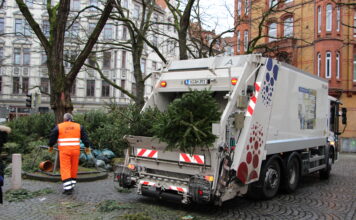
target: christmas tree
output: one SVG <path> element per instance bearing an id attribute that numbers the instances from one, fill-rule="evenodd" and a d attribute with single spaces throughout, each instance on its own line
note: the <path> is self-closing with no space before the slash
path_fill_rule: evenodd
<path id="1" fill-rule="evenodd" d="M 220 114 L 218 110 L 218 104 L 212 96 L 212 92 L 206 90 L 200 91 L 195 90 L 184 94 L 181 98 L 177 98 L 168 106 L 167 111 L 163 113 L 159 116 L 159 120 L 156 120 L 153 125 L 153 133 L 162 141 L 166 142 L 168 145 L 168 149 L 177 149 L 189 153 L 193 153 L 196 147 L 209 147 L 214 143 L 216 136 L 212 134 L 212 123 L 217 122 L 220 118 Z"/>

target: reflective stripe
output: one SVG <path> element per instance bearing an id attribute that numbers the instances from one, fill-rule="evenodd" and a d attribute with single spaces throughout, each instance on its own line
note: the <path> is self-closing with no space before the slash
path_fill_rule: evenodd
<path id="1" fill-rule="evenodd" d="M 72 189 L 72 185 L 68 185 L 70 186 L 63 186 L 64 191 L 65 190 L 69 190 Z"/>
<path id="2" fill-rule="evenodd" d="M 72 182 L 70 181 L 66 181 L 68 182 L 64 182 L 63 185 L 64 186 L 72 185 Z"/>
<path id="3" fill-rule="evenodd" d="M 59 146 L 78 146 L 76 145 L 80 146 L 80 145 L 79 141 L 78 143 L 74 142 L 76 143 L 72 142 L 74 143 L 58 143 Z"/>
<path id="4" fill-rule="evenodd" d="M 61 138 L 59 139 L 57 140 L 59 141 L 80 141 L 80 138 Z"/>

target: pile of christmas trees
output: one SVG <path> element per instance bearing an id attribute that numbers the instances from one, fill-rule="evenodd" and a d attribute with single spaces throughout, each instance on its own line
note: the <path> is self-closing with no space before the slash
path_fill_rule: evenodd
<path id="1" fill-rule="evenodd" d="M 152 132 L 157 137 L 168 144 L 168 149 L 176 149 L 184 152 L 193 153 L 196 147 L 209 147 L 214 143 L 216 136 L 212 134 L 212 123 L 217 122 L 220 118 L 220 114 L 218 110 L 218 104 L 212 96 L 212 92 L 205 90 L 201 91 L 191 91 L 176 99 L 170 104 L 165 112 L 159 114 L 153 123 Z"/>

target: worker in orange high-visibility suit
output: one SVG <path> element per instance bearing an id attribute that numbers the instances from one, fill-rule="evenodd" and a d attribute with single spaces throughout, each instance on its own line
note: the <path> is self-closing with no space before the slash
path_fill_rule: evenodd
<path id="1" fill-rule="evenodd" d="M 77 175 L 79 162 L 80 150 L 80 141 L 81 139 L 85 146 L 85 151 L 88 155 L 90 153 L 89 142 L 87 135 L 84 129 L 80 124 L 73 122 L 73 116 L 69 113 L 64 113 L 64 122 L 59 124 L 51 131 L 49 143 L 49 151 L 52 152 L 53 150 L 53 146 L 57 141 L 58 145 L 60 163 L 60 167 L 61 179 L 63 183 L 63 194 L 71 195 L 73 191 L 76 184 Z"/>

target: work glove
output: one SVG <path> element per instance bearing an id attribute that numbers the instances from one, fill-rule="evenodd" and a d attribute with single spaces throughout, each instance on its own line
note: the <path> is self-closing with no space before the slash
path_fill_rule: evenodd
<path id="1" fill-rule="evenodd" d="M 49 153 L 52 153 L 53 151 L 53 147 L 49 147 L 48 149 Z"/>
<path id="2" fill-rule="evenodd" d="M 86 155 L 92 154 L 91 153 L 91 151 L 89 147 L 86 147 L 85 150 L 84 150 Z"/>

